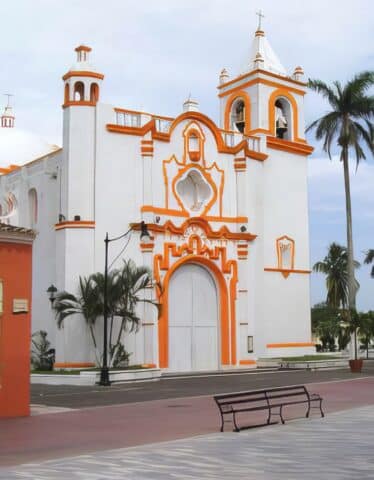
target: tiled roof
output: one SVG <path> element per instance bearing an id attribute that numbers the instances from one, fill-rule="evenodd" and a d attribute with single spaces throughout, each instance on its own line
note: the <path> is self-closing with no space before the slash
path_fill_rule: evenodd
<path id="1" fill-rule="evenodd" d="M 34 230 L 22 227 L 19 227 L 2 223 L 0 221 L 0 233 L 20 234 L 25 236 L 34 238 L 35 234 Z"/>

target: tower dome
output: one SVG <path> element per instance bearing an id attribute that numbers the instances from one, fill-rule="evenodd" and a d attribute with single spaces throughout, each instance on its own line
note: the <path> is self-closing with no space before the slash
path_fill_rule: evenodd
<path id="1" fill-rule="evenodd" d="M 1 117 L 2 120 L 0 128 L 0 173 L 6 173 L 14 167 L 21 166 L 40 157 L 53 153 L 61 148 L 56 145 L 50 144 L 38 136 L 32 133 L 15 127 L 14 122 L 15 117 L 13 112 L 9 113 L 10 109 L 9 104 L 5 109 L 4 113 Z M 4 117 L 10 118 L 14 119 L 11 125 L 2 121 Z"/>

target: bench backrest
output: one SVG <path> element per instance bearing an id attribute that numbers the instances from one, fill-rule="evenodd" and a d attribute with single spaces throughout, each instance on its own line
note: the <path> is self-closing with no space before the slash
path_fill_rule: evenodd
<path id="1" fill-rule="evenodd" d="M 231 405 L 242 404 L 248 404 L 249 408 L 254 408 L 265 403 L 265 404 L 270 405 L 277 403 L 282 398 L 290 397 L 296 401 L 302 399 L 309 400 L 309 394 L 305 386 L 299 385 L 300 386 L 284 387 L 278 387 L 258 390 L 246 391 L 215 395 L 214 399 L 221 411 L 227 410 Z"/>

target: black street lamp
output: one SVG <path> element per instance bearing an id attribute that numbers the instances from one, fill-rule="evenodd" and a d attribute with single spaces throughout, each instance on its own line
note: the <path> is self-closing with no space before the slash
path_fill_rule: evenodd
<path id="1" fill-rule="evenodd" d="M 108 338 L 107 325 L 108 313 L 107 290 L 108 268 L 108 251 L 109 243 L 122 239 L 128 235 L 136 226 L 140 226 L 141 233 L 140 234 L 140 240 L 144 239 L 145 237 L 150 238 L 150 236 L 146 225 L 143 220 L 140 224 L 136 224 L 132 225 L 130 229 L 123 234 L 117 237 L 110 239 L 107 232 L 104 240 L 105 244 L 105 256 L 104 277 L 103 314 L 104 319 L 103 360 L 101 369 L 100 374 L 100 378 L 99 385 L 104 386 L 110 386 L 111 384 L 109 377 L 108 358 L 108 353 L 107 349 L 108 345 Z"/>
<path id="2" fill-rule="evenodd" d="M 47 290 L 47 294 L 48 292 L 49 299 L 51 303 L 51 306 L 53 306 L 54 301 L 56 297 L 57 288 L 52 284 L 51 285 Z"/>

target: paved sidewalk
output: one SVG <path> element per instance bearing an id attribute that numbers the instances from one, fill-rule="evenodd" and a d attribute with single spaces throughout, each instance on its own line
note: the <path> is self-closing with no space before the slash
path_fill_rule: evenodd
<path id="1" fill-rule="evenodd" d="M 0 466 L 9 466 L 81 455 L 115 449 L 175 440 L 196 436 L 217 433 L 220 424 L 218 410 L 211 396 L 205 396 L 152 401 L 146 402 L 72 410 L 67 412 L 38 415 L 26 418 L 0 420 Z M 328 414 L 335 412 L 374 404 L 374 376 L 364 378 L 315 384 L 308 385 L 310 392 L 319 392 L 324 399 L 324 410 Z M 294 406 L 285 411 L 286 420 L 290 420 L 305 415 L 305 406 Z M 264 423 L 267 416 L 266 412 L 252 412 L 249 421 L 253 424 Z"/>
<path id="2" fill-rule="evenodd" d="M 374 427 L 374 405 L 331 414 L 325 418 L 303 419 L 295 420 L 285 425 L 279 425 L 238 433 L 212 434 L 195 438 L 131 448 L 115 450 L 36 464 L 28 464 L 9 469 L 0 469 L 0 478 L 8 480 L 21 479 L 56 480 L 60 479 L 111 480 L 128 478 L 132 480 L 165 480 L 188 479 L 203 480 L 207 479 L 284 480 L 314 480 L 327 479 L 331 480 L 374 479 L 373 435 Z"/>

